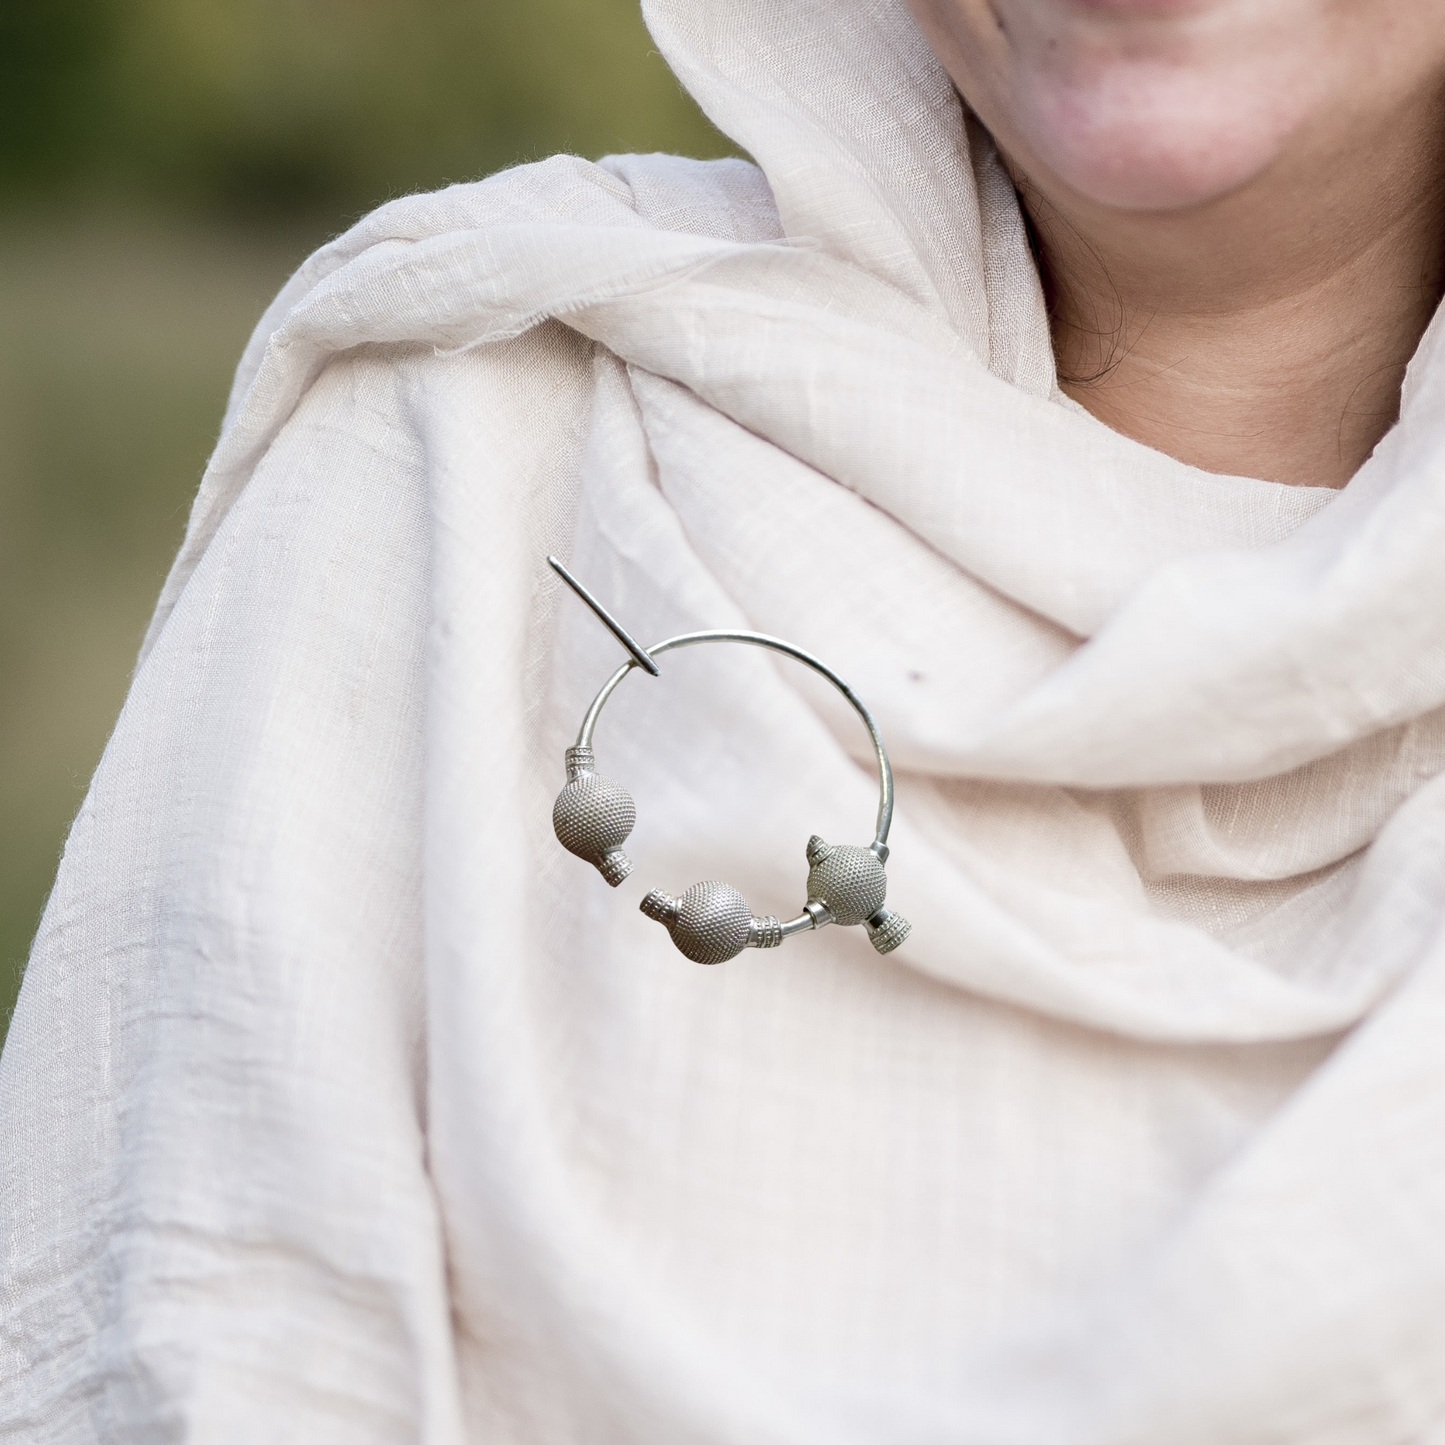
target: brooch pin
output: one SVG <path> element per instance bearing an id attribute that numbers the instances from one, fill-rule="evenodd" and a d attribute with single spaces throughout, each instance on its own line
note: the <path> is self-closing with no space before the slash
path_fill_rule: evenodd
<path id="1" fill-rule="evenodd" d="M 667 928 L 677 949 L 700 964 L 722 963 L 749 948 L 774 948 L 791 936 L 831 925 L 864 926 L 876 951 L 886 955 L 907 939 L 912 927 L 903 916 L 886 908 L 888 838 L 893 808 L 893 776 L 881 735 L 867 707 L 842 678 L 815 656 L 782 639 L 746 630 L 710 630 L 680 634 L 644 649 L 557 558 L 548 555 L 547 562 L 627 650 L 629 658 L 603 685 L 586 712 L 574 744 L 564 752 L 567 782 L 553 805 L 553 830 L 565 849 L 596 867 L 608 884 L 616 888 L 630 873 L 633 865 L 622 848 L 636 824 L 636 807 L 627 790 L 596 773 L 593 734 L 605 704 L 629 674 L 639 669 L 654 677 L 661 676 L 656 657 L 681 647 L 728 642 L 760 647 L 791 657 L 827 679 L 849 702 L 868 730 L 878 766 L 879 800 L 874 840 L 868 846 L 830 845 L 815 834 L 807 843 L 806 900 L 798 916 L 788 921 L 754 916 L 740 891 L 719 881 L 698 882 L 676 897 L 654 888 L 641 900 L 641 911 Z"/>

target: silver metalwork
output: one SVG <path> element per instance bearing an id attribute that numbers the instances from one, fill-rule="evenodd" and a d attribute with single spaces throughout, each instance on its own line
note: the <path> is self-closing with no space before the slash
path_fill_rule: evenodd
<path id="1" fill-rule="evenodd" d="M 618 785 L 596 774 L 593 735 L 604 705 L 631 671 L 642 669 L 658 677 L 657 655 L 678 648 L 714 642 L 731 642 L 764 648 L 794 658 L 827 679 L 849 702 L 868 730 L 878 767 L 879 800 L 874 839 L 868 846 L 830 845 L 815 834 L 807 843 L 807 898 L 800 915 L 788 921 L 753 916 L 741 893 L 717 880 L 695 884 L 677 898 L 655 888 L 640 902 L 643 913 L 667 927 L 677 948 L 696 963 L 714 964 L 736 956 L 745 948 L 776 948 L 785 938 L 834 923 L 844 926 L 863 924 L 875 949 L 884 955 L 900 945 L 912 931 L 908 920 L 886 908 L 888 843 L 893 809 L 893 778 L 886 750 L 873 716 L 848 684 L 819 658 L 780 638 L 744 630 L 710 630 L 681 634 L 643 650 L 589 591 L 552 555 L 547 562 L 584 601 L 627 650 L 630 657 L 602 686 L 586 713 L 575 742 L 565 755 L 568 782 L 553 805 L 554 831 L 565 848 L 596 866 L 608 883 L 615 887 L 627 877 L 633 865 L 621 849 L 636 823 L 636 809 L 630 795 Z"/>
<path id="2" fill-rule="evenodd" d="M 633 864 L 621 848 L 636 824 L 636 808 L 631 796 L 619 785 L 592 772 L 589 765 L 574 765 L 569 757 L 568 783 L 555 799 L 553 810 L 553 826 L 557 838 L 570 852 L 594 864 L 607 882 L 615 888 L 630 874 Z"/>
<path id="3" fill-rule="evenodd" d="M 549 554 L 546 559 L 555 572 L 565 581 L 613 634 L 639 665 L 653 677 L 660 675 L 658 667 L 647 653 L 601 604 L 592 594 L 556 557 Z"/>
<path id="4" fill-rule="evenodd" d="M 667 927 L 675 945 L 686 957 L 701 964 L 715 964 L 733 958 L 747 946 L 759 921 L 754 919 L 742 894 L 727 884 L 715 881 L 704 881 L 689 888 L 677 899 L 659 890 L 650 891 L 639 905 L 644 914 Z"/>
<path id="5" fill-rule="evenodd" d="M 879 954 L 887 954 L 904 942 L 911 932 L 912 926 L 906 918 L 885 908 L 880 908 L 876 914 L 865 920 L 864 924 L 874 948 Z"/>
<path id="6" fill-rule="evenodd" d="M 808 898 L 823 903 L 832 915 L 832 921 L 844 926 L 854 926 L 872 916 L 883 904 L 886 893 L 886 877 L 883 865 L 870 849 L 847 845 L 830 846 L 815 834 L 807 844 L 806 855 L 810 868 L 807 883 Z"/>

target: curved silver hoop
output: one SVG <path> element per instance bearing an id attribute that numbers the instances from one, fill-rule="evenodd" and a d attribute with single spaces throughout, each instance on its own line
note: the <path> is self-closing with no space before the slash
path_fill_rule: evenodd
<path id="1" fill-rule="evenodd" d="M 651 658 L 678 648 L 713 642 L 734 642 L 769 649 L 797 660 L 827 679 L 848 701 L 867 728 L 876 758 L 879 778 L 879 800 L 874 841 L 868 846 L 885 864 L 889 852 L 887 840 L 893 814 L 893 782 L 891 766 L 878 728 L 869 710 L 847 682 L 814 655 L 785 640 L 757 632 L 719 629 L 681 634 L 663 641 L 645 650 Z M 634 659 L 620 666 L 599 691 L 584 718 L 574 747 L 591 749 L 593 733 L 605 705 L 622 681 L 640 666 Z"/>
<path id="2" fill-rule="evenodd" d="M 786 640 L 753 631 L 720 629 L 679 634 L 644 650 L 559 561 L 549 555 L 548 562 L 617 637 L 631 656 L 604 683 L 586 712 L 575 742 L 565 753 L 567 783 L 553 805 L 554 831 L 565 848 L 595 865 L 606 881 L 615 888 L 631 873 L 632 865 L 622 848 L 636 821 L 635 805 L 624 788 L 596 774 L 593 734 L 607 701 L 631 672 L 641 670 L 658 677 L 657 657 L 678 648 L 727 641 L 762 648 L 793 658 L 828 680 L 846 698 L 868 731 L 878 767 L 879 799 L 874 838 L 868 846 L 830 845 L 815 834 L 807 843 L 807 896 L 801 913 L 789 921 L 754 916 L 739 891 L 717 881 L 700 882 L 676 898 L 655 888 L 642 899 L 641 911 L 667 927 L 678 950 L 698 963 L 720 963 L 748 948 L 776 947 L 787 937 L 831 924 L 863 924 L 876 950 L 886 954 L 901 944 L 912 930 L 906 919 L 885 907 L 889 831 L 893 812 L 893 777 L 886 749 L 871 712 L 846 681 L 817 657 Z"/>

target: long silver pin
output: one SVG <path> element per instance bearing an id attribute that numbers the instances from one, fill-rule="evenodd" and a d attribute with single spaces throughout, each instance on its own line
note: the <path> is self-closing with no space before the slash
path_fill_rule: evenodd
<path id="1" fill-rule="evenodd" d="M 612 633 L 633 658 L 638 665 L 652 676 L 660 676 L 660 669 L 647 653 L 573 574 L 554 556 L 549 554 L 546 559 L 555 572 L 564 580 Z"/>

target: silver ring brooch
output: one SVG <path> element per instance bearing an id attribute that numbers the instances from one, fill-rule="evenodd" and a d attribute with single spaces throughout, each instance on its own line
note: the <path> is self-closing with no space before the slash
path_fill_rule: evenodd
<path id="1" fill-rule="evenodd" d="M 806 899 L 799 915 L 787 921 L 753 915 L 740 891 L 721 881 L 698 882 L 677 897 L 655 888 L 640 901 L 641 912 L 666 927 L 677 949 L 694 962 L 713 965 L 734 958 L 746 948 L 774 948 L 791 936 L 833 924 L 864 927 L 876 951 L 886 955 L 907 939 L 912 927 L 903 916 L 886 908 L 888 841 L 893 809 L 893 778 L 886 750 L 874 718 L 850 686 L 820 659 L 784 639 L 746 630 L 705 630 L 677 635 L 644 650 L 559 560 L 549 555 L 546 561 L 599 618 L 630 655 L 604 684 L 586 712 L 574 744 L 565 751 L 566 783 L 553 805 L 553 827 L 558 840 L 570 852 L 593 865 L 613 888 L 629 876 L 633 865 L 622 848 L 636 824 L 636 805 L 624 787 L 596 773 L 593 734 L 605 704 L 627 676 L 638 669 L 659 677 L 656 656 L 684 647 L 725 642 L 761 647 L 791 657 L 827 679 L 849 702 L 868 730 L 877 762 L 879 797 L 874 840 L 866 846 L 831 845 L 815 834 L 807 843 Z"/>

